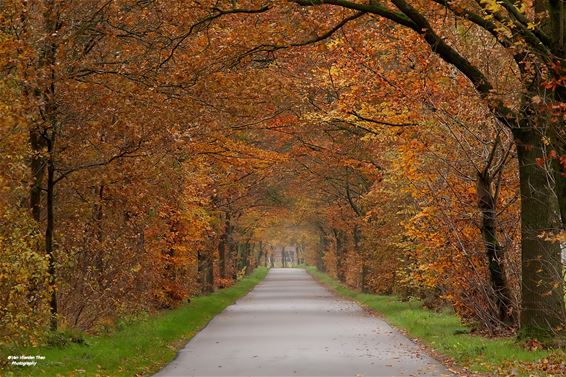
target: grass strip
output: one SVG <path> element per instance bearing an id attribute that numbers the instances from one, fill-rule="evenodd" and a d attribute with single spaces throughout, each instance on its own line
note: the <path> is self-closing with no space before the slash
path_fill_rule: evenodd
<path id="1" fill-rule="evenodd" d="M 254 272 L 230 287 L 205 296 L 191 298 L 191 302 L 175 309 L 157 313 L 145 319 L 135 321 L 108 335 L 85 337 L 86 345 L 74 344 L 62 348 L 50 347 L 29 348 L 19 350 L 13 355 L 43 355 L 46 359 L 38 362 L 36 366 L 11 367 L 2 373 L 6 376 L 145 376 L 158 371 L 175 357 L 177 351 L 215 316 L 255 287 L 267 274 L 268 268 L 257 268 Z"/>
<path id="2" fill-rule="evenodd" d="M 387 322 L 441 354 L 447 356 L 456 362 L 457 366 L 462 366 L 472 371 L 494 375 L 513 375 L 542 376 L 559 375 L 555 372 L 561 369 L 566 363 L 566 352 L 558 350 L 541 350 L 529 351 L 513 338 L 489 338 L 469 334 L 469 328 L 463 325 L 455 314 L 451 312 L 437 312 L 424 308 L 421 302 L 414 300 L 408 301 L 401 301 L 398 297 L 362 293 L 349 289 L 342 284 L 311 266 L 306 266 L 307 271 L 320 282 L 332 289 L 342 296 L 350 298 L 368 308 L 380 313 Z"/>

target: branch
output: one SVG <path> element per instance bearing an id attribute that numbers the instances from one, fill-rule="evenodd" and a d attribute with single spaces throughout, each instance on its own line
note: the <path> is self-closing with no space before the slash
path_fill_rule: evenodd
<path id="1" fill-rule="evenodd" d="M 543 60 L 548 61 L 551 54 L 550 50 L 547 46 L 552 42 L 540 31 L 536 33 L 528 29 L 528 21 L 525 17 L 521 18 L 526 22 L 524 24 L 514 17 L 517 21 L 515 21 L 508 16 L 504 16 L 499 12 L 489 9 L 486 4 L 480 0 L 475 0 L 478 5 L 482 8 L 485 13 L 493 17 L 503 25 L 510 30 L 513 35 L 519 34 L 528 45 L 533 49 L 541 53 Z M 502 4 L 512 16 L 512 12 L 507 8 L 510 6 L 515 9 L 516 13 L 520 15 L 517 9 L 512 5 L 509 4 L 506 6 L 503 1 Z M 517 29 L 512 29 L 509 24 L 514 25 Z"/>
<path id="2" fill-rule="evenodd" d="M 216 7 L 212 9 L 215 13 L 199 21 L 191 26 L 188 31 L 181 35 L 175 38 L 177 41 L 172 48 L 170 52 L 166 58 L 157 66 L 158 70 L 171 60 L 176 51 L 187 38 L 194 32 L 199 28 L 204 25 L 206 26 L 212 22 L 212 21 L 225 15 L 238 14 L 253 14 L 262 13 L 268 11 L 271 7 L 265 5 L 257 9 L 253 9 L 237 8 L 224 10 Z"/>
<path id="3" fill-rule="evenodd" d="M 140 157 L 137 155 L 131 155 L 131 154 L 141 149 L 142 143 L 141 139 L 134 148 L 130 149 L 126 149 L 115 155 L 109 158 L 108 160 L 99 162 L 95 162 L 79 166 L 65 170 L 58 178 L 54 180 L 54 185 L 68 176 L 73 173 L 78 171 L 107 165 L 111 163 L 115 160 L 120 158 L 131 157 Z"/>
<path id="4" fill-rule="evenodd" d="M 517 21 L 521 23 L 521 29 L 525 30 L 534 35 L 541 42 L 547 46 L 551 46 L 552 42 L 551 38 L 548 37 L 539 27 L 535 26 L 534 27 L 531 33 L 528 28 L 529 24 L 529 20 L 524 14 L 520 13 L 518 9 L 508 0 L 501 0 L 501 3 L 505 8 Z"/>
<path id="5" fill-rule="evenodd" d="M 344 19 L 328 31 L 319 36 L 313 38 L 302 42 L 292 43 L 287 46 L 292 47 L 299 47 L 308 45 L 313 44 L 326 39 L 330 38 L 333 34 L 339 30 L 349 22 L 359 18 L 359 17 L 363 16 L 366 12 L 361 11 L 361 12 L 356 13 L 351 16 Z"/>
<path id="6" fill-rule="evenodd" d="M 452 6 L 452 3 L 447 0 L 432 0 L 435 2 L 445 7 L 450 10 L 453 14 L 457 16 L 465 19 L 473 23 L 482 28 L 491 34 L 503 47 L 508 48 L 512 46 L 513 42 L 507 38 L 502 38 L 502 34 L 497 31 L 497 25 L 493 22 L 467 9 L 460 8 Z"/>
<path id="7" fill-rule="evenodd" d="M 345 0 L 293 0 L 296 4 L 303 6 L 311 6 L 327 4 L 339 6 L 346 8 L 374 14 L 378 15 L 410 28 L 415 28 L 416 24 L 409 18 L 405 14 L 396 12 L 381 4 L 374 1 L 369 4 L 361 4 Z"/>
<path id="8" fill-rule="evenodd" d="M 344 19 L 337 24 L 326 32 L 320 35 L 304 41 L 286 44 L 281 44 L 277 45 L 271 44 L 265 44 L 257 46 L 245 52 L 238 56 L 235 60 L 239 62 L 245 57 L 253 54 L 259 52 L 274 52 L 278 50 L 287 48 L 296 47 L 301 47 L 316 43 L 327 39 L 331 37 L 339 30 L 349 22 L 359 18 L 365 14 L 364 11 L 355 13 L 355 14 Z"/>
<path id="9" fill-rule="evenodd" d="M 386 126 L 397 127 L 411 127 L 420 125 L 417 123 L 394 123 L 365 117 L 354 111 L 350 112 L 347 113 L 353 115 L 357 118 L 357 119 L 366 122 L 373 123 Z"/>
<path id="10" fill-rule="evenodd" d="M 346 185 L 346 191 L 347 199 L 350 205 L 354 211 L 359 217 L 363 216 L 363 212 L 361 210 L 356 204 L 353 200 L 351 194 L 349 182 L 347 180 Z"/>

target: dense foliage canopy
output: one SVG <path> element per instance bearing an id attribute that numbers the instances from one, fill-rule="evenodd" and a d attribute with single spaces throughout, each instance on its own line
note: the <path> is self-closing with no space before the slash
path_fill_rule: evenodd
<path id="1" fill-rule="evenodd" d="M 230 285 L 258 265 L 313 264 L 352 287 L 371 292 L 421 298 L 430 307 L 451 305 L 463 320 L 488 335 L 515 334 L 542 339 L 561 339 L 566 329 L 561 245 L 566 241 L 566 65 L 564 1 L 556 0 L 417 0 L 364 1 L 330 0 L 261 1 L 5 0 L 0 4 L 0 339 L 1 344 L 40 344 L 50 326 L 97 332 L 126 315 L 174 307 L 192 296 Z"/>

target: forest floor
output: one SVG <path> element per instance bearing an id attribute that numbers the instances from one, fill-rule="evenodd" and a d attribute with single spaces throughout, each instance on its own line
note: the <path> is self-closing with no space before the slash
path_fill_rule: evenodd
<path id="1" fill-rule="evenodd" d="M 267 268 L 258 268 L 250 275 L 244 278 L 230 288 L 222 289 L 210 295 L 192 298 L 191 302 L 175 309 L 165 311 L 126 323 L 120 323 L 117 329 L 105 335 L 84 337 L 80 344 L 72 343 L 60 347 L 56 346 L 9 350 L 10 355 L 35 356 L 36 365 L 11 367 L 6 370 L 0 370 L 0 376 L 121 376 L 147 376 L 156 372 L 174 358 L 178 350 L 213 318 L 225 308 L 247 293 L 263 280 L 268 272 Z"/>
<path id="2" fill-rule="evenodd" d="M 403 301 L 396 297 L 362 293 L 352 290 L 313 267 L 305 268 L 315 279 L 335 292 L 360 304 L 374 314 L 382 318 L 407 336 L 423 346 L 433 355 L 457 374 L 462 375 L 478 374 L 492 376 L 566 376 L 566 351 L 560 350 L 528 349 L 526 345 L 513 338 L 491 338 L 470 334 L 470 329 L 461 323 L 456 314 L 449 310 L 435 311 L 424 308 L 421 302 L 417 300 Z"/>
<path id="3" fill-rule="evenodd" d="M 384 321 L 371 315 L 359 305 L 336 295 L 313 279 L 305 270 L 292 268 L 282 269 L 271 269 L 266 279 L 249 294 L 217 316 L 181 350 L 177 358 L 155 376 L 338 376 L 448 376 L 452 373 L 440 363 L 428 355 L 424 349 L 407 338 Z"/>

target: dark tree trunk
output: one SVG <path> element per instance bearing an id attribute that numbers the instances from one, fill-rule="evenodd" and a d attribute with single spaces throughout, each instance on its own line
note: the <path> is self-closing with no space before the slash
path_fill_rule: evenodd
<path id="1" fill-rule="evenodd" d="M 305 246 L 304 242 L 301 242 L 299 245 L 300 254 L 298 250 L 298 261 L 301 265 L 305 263 Z"/>
<path id="2" fill-rule="evenodd" d="M 219 270 L 221 278 L 226 278 L 229 276 L 230 272 L 234 273 L 234 271 L 229 271 L 229 267 L 231 263 L 235 261 L 234 254 L 232 239 L 232 235 L 231 235 L 233 228 L 230 213 L 226 212 L 225 215 L 224 230 L 219 242 Z M 230 269 L 231 270 L 235 269 L 233 265 Z"/>
<path id="3" fill-rule="evenodd" d="M 262 264 L 262 260 L 264 251 L 263 248 L 263 244 L 261 240 L 260 240 L 258 244 L 258 254 L 256 264 L 256 266 L 261 266 Z"/>
<path id="4" fill-rule="evenodd" d="M 54 191 L 55 179 L 54 181 L 55 168 L 53 158 L 53 137 L 48 144 L 47 178 L 47 219 L 45 235 L 45 248 L 49 263 L 48 271 L 52 282 L 52 289 L 50 301 L 50 309 L 51 317 L 50 326 L 51 330 L 57 330 L 58 322 L 58 313 L 56 287 L 56 261 L 54 253 L 54 228 L 55 224 L 54 209 Z"/>
<path id="5" fill-rule="evenodd" d="M 213 269 L 212 256 L 208 253 L 204 253 L 199 251 L 197 255 L 198 259 L 198 274 L 197 274 L 202 294 L 207 294 L 213 292 L 214 289 L 213 284 L 214 277 L 213 273 Z"/>
<path id="6" fill-rule="evenodd" d="M 274 259 L 273 250 L 272 248 L 269 256 L 270 263 L 270 267 L 273 268 L 275 267 L 274 262 L 275 264 Z"/>
<path id="7" fill-rule="evenodd" d="M 30 165 L 32 179 L 32 183 L 30 189 L 30 207 L 33 219 L 38 223 L 41 223 L 42 191 L 43 179 L 44 179 L 46 163 L 45 158 L 42 156 L 45 148 L 45 141 L 37 129 L 30 130 L 30 143 L 32 154 Z"/>
<path id="8" fill-rule="evenodd" d="M 231 275 L 232 279 L 235 280 L 237 279 L 239 270 L 238 269 L 240 244 L 237 242 L 233 242 L 233 240 L 230 233 L 228 240 L 229 260 L 230 261 Z"/>
<path id="9" fill-rule="evenodd" d="M 244 270 L 244 273 L 247 275 L 249 268 L 249 255 L 251 250 L 249 241 L 246 242 L 240 246 L 240 250 L 239 263 L 238 272 Z"/>
<path id="10" fill-rule="evenodd" d="M 361 263 L 360 280 L 360 285 L 359 289 L 365 293 L 366 291 L 366 282 L 365 259 L 363 255 L 362 244 L 361 246 L 362 240 L 362 234 L 361 229 L 359 224 L 355 224 L 353 230 L 354 252 L 360 256 Z"/>
<path id="11" fill-rule="evenodd" d="M 521 127 L 513 130 L 517 146 L 520 177 L 521 209 L 522 260 L 522 306 L 520 316 L 520 331 L 523 337 L 550 338 L 559 333 L 563 334 L 566 323 L 566 316 L 564 304 L 564 298 L 561 253 L 560 245 L 556 242 L 548 241 L 542 236 L 541 232 L 557 233 L 560 229 L 558 202 L 555 193 L 549 183 L 548 172 L 539 166 L 536 159 L 542 157 L 544 148 L 540 135 L 535 128 L 527 127 Z"/>
<path id="12" fill-rule="evenodd" d="M 344 282 L 345 280 L 345 272 L 343 267 L 344 263 L 345 251 L 345 236 L 343 231 L 334 229 L 333 231 L 334 233 L 336 244 L 336 265 L 337 277 L 339 281 Z"/>
<path id="13" fill-rule="evenodd" d="M 482 173 L 478 174 L 477 185 L 477 192 L 478 206 L 482 214 L 482 222 L 481 231 L 486 252 L 490 277 L 490 284 L 493 291 L 493 299 L 497 308 L 497 318 L 504 323 L 509 324 L 513 323 L 513 315 L 510 292 L 507 281 L 504 268 L 504 251 L 499 242 L 497 234 L 496 203 L 493 192 L 491 178 L 487 168 Z"/>
<path id="14" fill-rule="evenodd" d="M 281 255 L 282 267 L 285 268 L 287 267 L 287 257 L 285 247 L 283 247 L 281 251 Z"/>
<path id="15" fill-rule="evenodd" d="M 219 262 L 218 260 L 219 268 L 219 273 L 221 278 L 225 278 L 226 276 L 226 233 L 223 233 L 221 237 L 220 238 L 218 247 L 219 253 Z"/>
<path id="16" fill-rule="evenodd" d="M 324 255 L 325 252 L 328 246 L 328 241 L 325 233 L 323 228 L 319 226 L 319 240 L 317 256 L 316 261 L 317 269 L 322 272 L 325 272 Z"/>

